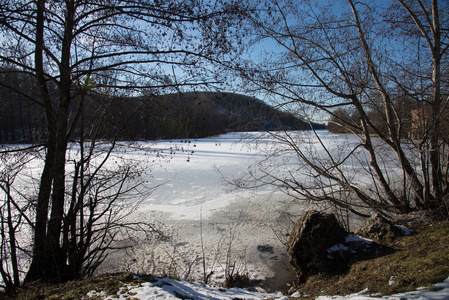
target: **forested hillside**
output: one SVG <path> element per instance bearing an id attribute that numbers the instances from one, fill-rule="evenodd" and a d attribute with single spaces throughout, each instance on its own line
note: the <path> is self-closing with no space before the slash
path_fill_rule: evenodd
<path id="1" fill-rule="evenodd" d="M 70 121 L 82 120 L 70 136 L 74 141 L 82 135 L 86 138 L 111 138 L 119 132 L 120 139 L 137 139 L 142 140 L 176 138 L 196 138 L 209 136 L 231 131 L 247 131 L 278 130 L 282 129 L 295 130 L 310 129 L 310 125 L 289 113 L 278 111 L 257 98 L 230 93 L 195 92 L 158 96 L 152 95 L 137 97 L 112 96 L 87 89 L 83 87 L 78 87 L 83 91 L 72 105 Z M 46 128 L 46 120 L 43 109 L 37 100 L 25 98 L 21 91 L 32 91 L 34 85 L 31 80 L 21 75 L 12 73 L 2 75 L 0 90 L 0 142 L 4 143 L 29 142 L 37 142 L 43 139 Z M 8 89 L 3 85 L 10 85 L 11 81 L 16 83 L 16 90 Z M 81 113 L 74 114 L 78 106 L 82 107 Z M 325 128 L 319 124 L 312 124 L 316 128 Z M 37 90 L 35 95 L 38 100 Z"/>
<path id="2" fill-rule="evenodd" d="M 198 137 L 202 137 L 228 131 L 253 131 L 276 130 L 309 130 L 312 126 L 316 129 L 324 129 L 324 125 L 314 123 L 310 124 L 302 119 L 290 113 L 278 110 L 268 105 L 260 99 L 243 95 L 232 93 L 208 92 L 193 92 L 189 93 L 167 95 L 168 98 L 166 102 L 178 107 L 179 112 L 186 114 L 185 127 L 189 129 L 188 136 Z"/>

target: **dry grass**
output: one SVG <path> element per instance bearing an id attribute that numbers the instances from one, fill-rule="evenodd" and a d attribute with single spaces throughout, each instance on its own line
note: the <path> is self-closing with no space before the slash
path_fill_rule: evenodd
<path id="1" fill-rule="evenodd" d="M 5 297 L 4 299 L 44 300 L 56 300 L 83 299 L 89 292 L 94 291 L 99 292 L 104 291 L 106 295 L 115 295 L 119 292 L 125 293 L 128 291 L 124 289 L 125 283 L 135 283 L 137 286 L 141 282 L 134 279 L 132 274 L 115 274 L 113 275 L 107 274 L 81 280 L 73 281 L 62 284 L 36 284 L 25 286 L 18 291 L 18 294 L 13 297 Z M 96 296 L 95 295 L 87 299 L 97 300 L 102 299 L 100 295 Z M 2 299 L 2 295 L 0 293 L 0 299 Z"/>

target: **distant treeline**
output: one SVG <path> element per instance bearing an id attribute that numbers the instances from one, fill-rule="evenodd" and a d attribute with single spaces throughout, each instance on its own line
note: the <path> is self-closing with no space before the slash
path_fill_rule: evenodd
<path id="1" fill-rule="evenodd" d="M 81 88 L 77 92 L 76 101 L 72 103 L 70 121 L 74 125 L 68 135 L 71 140 L 77 140 L 82 136 L 87 139 L 99 138 L 104 139 L 118 138 L 122 140 L 141 140 L 183 138 L 198 138 L 215 135 L 230 131 L 295 130 L 306 130 L 311 128 L 310 124 L 291 114 L 277 110 L 257 98 L 230 93 L 204 92 L 194 92 L 157 96 L 153 95 L 138 97 L 115 97 Z M 21 143 L 38 142 L 44 139 L 46 132 L 46 119 L 37 94 L 33 80 L 19 73 L 2 73 L 0 81 L 0 143 Z M 313 123 L 313 128 L 324 128 L 324 125 Z M 58 88 L 54 86 L 53 93 Z"/>

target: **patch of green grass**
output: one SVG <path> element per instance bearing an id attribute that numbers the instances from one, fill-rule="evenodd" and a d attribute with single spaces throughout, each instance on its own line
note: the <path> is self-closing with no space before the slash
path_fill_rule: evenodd
<path id="1" fill-rule="evenodd" d="M 305 284 L 299 287 L 300 292 L 315 296 L 323 294 L 330 295 L 344 295 L 361 291 L 367 288 L 370 293 L 379 293 L 385 295 L 414 290 L 419 287 L 428 286 L 445 280 L 449 275 L 449 221 L 431 225 L 410 236 L 401 237 L 382 243 L 396 250 L 395 252 L 378 258 L 357 262 L 351 266 L 350 271 L 345 275 L 337 276 L 319 275 L 309 278 Z M 392 275 L 396 285 L 389 285 L 389 280 Z"/>

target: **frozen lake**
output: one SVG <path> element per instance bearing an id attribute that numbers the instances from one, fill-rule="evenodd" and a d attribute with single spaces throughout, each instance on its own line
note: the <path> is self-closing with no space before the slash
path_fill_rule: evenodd
<path id="1" fill-rule="evenodd" d="M 285 243 L 292 225 L 305 210 L 313 209 L 311 205 L 283 193 L 273 186 L 263 185 L 255 188 L 238 188 L 228 182 L 236 182 L 242 186 L 248 187 L 247 174 L 261 173 L 258 163 L 265 162 L 264 166 L 279 175 L 294 171 L 296 181 L 306 180 L 307 176 L 297 169 L 298 161 L 294 153 L 286 151 L 283 144 L 264 133 L 229 133 L 210 138 L 126 143 L 117 146 L 105 166 L 111 170 L 132 165 L 140 169 L 144 186 L 117 211 L 125 211 L 130 207 L 137 206 L 128 217 L 129 221 L 142 221 L 150 223 L 170 237 L 163 241 L 149 234 L 144 236 L 125 236 L 119 246 L 133 246 L 125 250 L 111 253 L 100 267 L 99 272 L 125 271 L 166 275 L 180 279 L 204 281 L 206 275 L 210 282 L 222 283 L 226 275 L 241 273 L 270 290 L 286 289 L 285 283 L 294 280 L 294 275 L 289 266 Z M 324 142 L 337 155 L 343 155 L 351 148 L 349 144 L 358 142 L 354 136 L 334 135 L 322 130 L 319 134 Z M 42 160 L 38 158 L 29 163 L 22 176 L 17 179 L 25 192 L 36 193 L 38 186 L 33 178 L 38 178 L 42 168 Z M 311 132 L 297 132 L 301 147 L 312 147 L 319 144 Z M 69 181 L 74 167 L 69 163 L 79 157 L 79 146 L 72 144 L 67 156 L 67 177 Z M 349 162 L 347 167 L 356 174 L 358 180 L 364 180 L 362 161 L 357 159 L 356 164 Z M 31 233 L 21 230 L 21 238 L 30 247 Z M 108 142 L 99 145 L 107 150 Z M 320 156 L 319 146 L 314 155 Z"/>
<path id="2" fill-rule="evenodd" d="M 177 153 L 155 164 L 149 179 L 162 184 L 142 204 L 140 212 L 147 214 L 148 212 L 163 213 L 172 220 L 199 220 L 201 210 L 203 218 L 208 218 L 215 212 L 238 200 L 239 197 L 250 198 L 254 191 L 250 192 L 236 189 L 231 185 L 226 184 L 223 178 L 234 179 L 241 177 L 246 173 L 249 166 L 264 157 L 263 153 L 253 147 L 253 140 L 244 138 L 244 134 L 231 133 L 220 136 L 196 140 L 184 141 L 176 140 L 168 142 L 160 142 L 156 145 L 163 149 L 177 148 Z M 257 190 L 257 193 L 269 193 L 273 191 L 269 186 Z M 169 150 L 164 150 L 165 154 Z"/>
<path id="3" fill-rule="evenodd" d="M 258 133 L 230 133 L 219 136 L 195 140 L 182 140 L 160 141 L 151 146 L 159 151 L 156 157 L 147 157 L 143 159 L 153 159 L 151 171 L 145 180 L 159 187 L 143 200 L 132 216 L 137 220 L 143 220 L 156 223 L 174 238 L 168 242 L 156 242 L 149 240 L 137 241 L 132 250 L 119 257 L 115 256 L 104 264 L 103 272 L 112 269 L 123 270 L 124 264 L 130 271 L 146 273 L 163 273 L 183 279 L 203 279 L 205 268 L 208 274 L 213 270 L 212 280 L 219 282 L 223 280 L 226 272 L 246 273 L 254 280 L 267 280 L 264 286 L 270 289 L 285 289 L 285 283 L 295 278 L 290 268 L 284 244 L 291 226 L 305 210 L 312 209 L 310 205 L 300 203 L 293 198 L 268 185 L 252 189 L 237 188 L 225 181 L 238 180 L 248 173 L 256 163 L 264 160 L 275 151 L 279 151 L 279 144 L 272 144 L 269 135 Z M 337 145 L 346 137 L 333 135 L 324 131 L 320 133 L 327 146 Z M 295 164 L 295 157 L 287 153 L 280 151 L 278 155 L 280 160 L 289 157 L 286 164 Z M 265 246 L 271 251 L 260 251 L 260 246 Z M 302 132 L 306 138 L 311 137 L 312 133 Z M 311 145 L 309 140 L 303 145 L 307 148 Z M 284 172 L 282 165 L 277 172 Z M 139 156 L 138 151 L 131 155 Z M 203 266 L 203 257 L 206 262 Z M 302 176 L 299 172 L 298 179 Z"/>
<path id="4" fill-rule="evenodd" d="M 157 244 L 152 241 L 139 241 L 132 251 L 113 258 L 106 262 L 100 271 L 108 271 L 112 268 L 123 269 L 123 265 L 135 272 L 150 273 L 170 273 L 183 279 L 201 279 L 203 275 L 202 257 L 205 253 L 206 268 L 214 273 L 211 278 L 217 282 L 221 281 L 232 263 L 234 272 L 247 273 L 253 280 L 262 280 L 268 278 L 276 278 L 276 282 L 269 282 L 270 287 L 292 278 L 293 274 L 290 269 L 286 253 L 286 249 L 278 235 L 285 233 L 292 220 L 302 214 L 304 208 L 299 204 L 292 203 L 292 198 L 267 185 L 256 189 L 240 189 L 227 183 L 225 178 L 229 180 L 237 179 L 246 174 L 251 165 L 265 158 L 264 147 L 255 147 L 254 136 L 259 133 L 229 133 L 219 136 L 195 140 L 182 140 L 160 141 L 151 146 L 161 151 L 153 160 L 151 171 L 145 180 L 159 186 L 140 203 L 138 210 L 133 213 L 133 218 L 157 223 L 174 237 L 170 242 Z M 261 245 L 271 247 L 271 251 L 262 252 L 257 249 Z"/>

